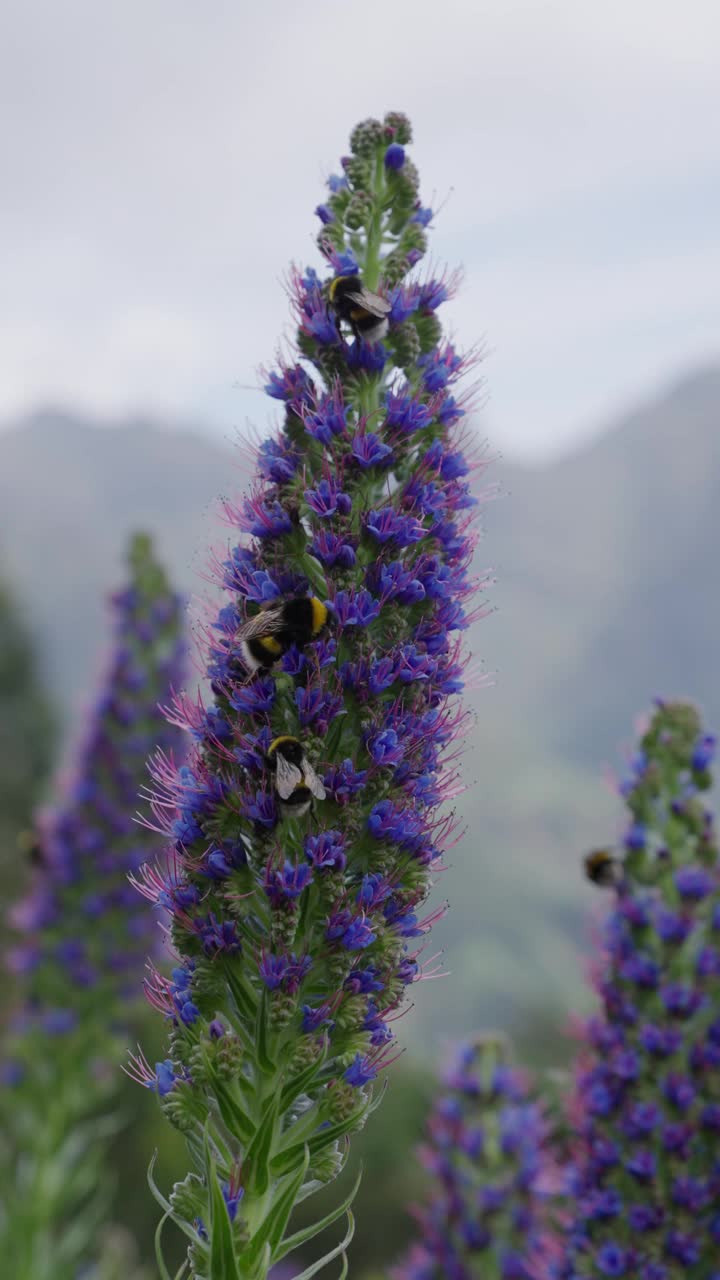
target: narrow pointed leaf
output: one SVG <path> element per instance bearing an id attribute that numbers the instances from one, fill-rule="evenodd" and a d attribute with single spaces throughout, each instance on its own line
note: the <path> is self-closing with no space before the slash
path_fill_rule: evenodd
<path id="1" fill-rule="evenodd" d="M 158 1155 L 157 1149 L 150 1162 L 147 1173 L 147 1180 L 152 1194 L 157 1203 L 164 1209 L 166 1218 L 170 1218 L 188 1238 L 194 1242 L 197 1238 L 197 1234 L 180 1216 L 176 1215 L 168 1200 L 162 1194 L 154 1181 L 153 1172 Z"/>
<path id="2" fill-rule="evenodd" d="M 225 967 L 226 979 L 239 1013 L 244 1021 L 254 1020 L 256 1013 L 255 1006 L 251 998 L 248 994 L 241 980 L 236 973 L 232 964 L 228 963 Z"/>
<path id="3" fill-rule="evenodd" d="M 211 1218 L 210 1229 L 210 1273 L 213 1280 L 243 1280 L 238 1269 L 234 1245 L 232 1228 L 227 1207 L 218 1178 L 217 1170 L 206 1129 L 205 1142 L 206 1176 L 210 1193 Z"/>
<path id="4" fill-rule="evenodd" d="M 161 1280 L 172 1280 L 166 1266 L 162 1249 L 161 1237 L 166 1221 L 172 1216 L 166 1212 L 161 1219 L 156 1230 L 154 1240 L 156 1260 Z"/>
<path id="5" fill-rule="evenodd" d="M 360 1167 L 354 1184 L 350 1191 L 341 1204 L 337 1206 L 319 1221 L 295 1233 L 286 1239 L 275 1252 L 273 1258 L 274 1263 L 279 1261 L 294 1250 L 303 1246 L 337 1221 L 350 1209 L 358 1190 L 362 1176 L 362 1167 Z"/>
<path id="6" fill-rule="evenodd" d="M 275 1072 L 275 1064 L 270 1055 L 268 1041 L 268 1007 L 267 992 L 263 991 L 262 997 L 258 1004 L 256 1023 L 255 1049 L 257 1061 L 262 1071 L 271 1075 Z"/>
<path id="7" fill-rule="evenodd" d="M 344 1136 L 352 1130 L 364 1113 L 364 1109 L 354 1111 L 350 1116 L 343 1120 L 327 1126 L 307 1140 L 307 1145 L 310 1152 L 311 1158 L 325 1148 Z M 272 1161 L 270 1167 L 273 1175 L 280 1176 L 290 1171 L 296 1164 L 305 1143 L 300 1143 L 282 1150 Z"/>
<path id="8" fill-rule="evenodd" d="M 242 1256 L 242 1261 L 251 1265 L 257 1262 L 266 1245 L 269 1246 L 271 1258 L 284 1235 L 291 1214 L 296 1203 L 298 1193 L 306 1175 L 309 1164 L 309 1153 L 306 1147 L 301 1165 L 282 1190 L 275 1190 L 275 1200 L 266 1217 L 256 1232 L 251 1244 Z"/>
<path id="9" fill-rule="evenodd" d="M 253 1126 L 241 1103 L 232 1094 L 231 1089 L 215 1074 L 213 1083 L 218 1107 L 224 1123 L 231 1134 L 245 1142 L 251 1139 L 253 1132 Z"/>
<path id="10" fill-rule="evenodd" d="M 275 1093 L 268 1102 L 261 1122 L 252 1140 L 246 1150 L 243 1162 L 248 1174 L 248 1181 L 256 1194 L 263 1195 L 268 1189 L 270 1177 L 270 1157 L 279 1107 L 279 1094 Z M 290 1172 L 302 1158 L 303 1151 L 301 1147 L 292 1163 L 282 1172 Z"/>
<path id="11" fill-rule="evenodd" d="M 348 1229 L 344 1238 L 337 1246 L 327 1253 L 323 1257 L 300 1273 L 294 1280 L 309 1280 L 325 1266 L 335 1258 L 344 1254 L 347 1247 L 351 1242 L 353 1237 L 355 1224 L 352 1212 L 348 1210 Z M 346 1269 L 343 1274 L 347 1274 Z"/>

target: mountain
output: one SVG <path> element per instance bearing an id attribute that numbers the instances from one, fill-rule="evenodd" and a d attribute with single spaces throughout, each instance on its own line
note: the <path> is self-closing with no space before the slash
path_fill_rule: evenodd
<path id="1" fill-rule="evenodd" d="M 427 1028 L 452 1032 L 488 1020 L 510 1026 L 545 1008 L 560 1017 L 581 982 L 577 956 L 588 908 L 599 901 L 577 870 L 581 850 L 616 834 L 620 808 L 600 772 L 632 738 L 634 717 L 657 695 L 690 695 L 705 707 L 709 723 L 720 726 L 720 683 L 715 676 L 715 638 L 720 632 L 720 602 L 715 588 L 720 547 L 720 364 L 694 373 L 601 431 L 590 444 L 549 465 L 532 467 L 501 463 L 494 469 L 504 495 L 485 509 L 485 532 L 477 563 L 496 569 L 495 615 L 479 624 L 469 641 L 495 679 L 493 687 L 471 695 L 476 719 L 464 770 L 469 789 L 460 804 L 469 828 L 439 886 L 453 908 L 436 933 L 454 973 L 451 990 L 442 982 L 423 984 L 411 1034 Z M 0 574 L 10 577 L 34 627 L 48 679 L 67 714 L 90 689 L 104 639 L 102 595 L 120 579 L 122 547 L 131 527 L 152 531 L 175 580 L 188 593 L 206 590 L 202 574 L 206 548 L 229 537 L 212 510 L 216 496 L 238 494 L 248 478 L 240 453 L 212 438 L 141 420 L 102 430 L 67 413 L 43 412 L 0 431 Z"/>

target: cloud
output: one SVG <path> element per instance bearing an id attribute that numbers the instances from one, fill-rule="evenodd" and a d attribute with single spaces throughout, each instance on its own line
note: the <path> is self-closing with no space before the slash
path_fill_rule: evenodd
<path id="1" fill-rule="evenodd" d="M 6 10 L 0 60 L 5 107 L 0 124 L 0 163 L 3 175 L 0 322 L 5 357 L 0 412 L 8 415 L 50 398 L 110 414 L 146 407 L 171 416 L 204 418 L 221 429 L 267 412 L 259 397 L 232 388 L 254 383 L 256 365 L 269 361 L 288 316 L 280 279 L 289 258 L 315 260 L 313 210 L 355 119 L 396 106 L 412 114 L 425 193 L 446 201 L 434 236 L 433 256 L 467 266 L 467 284 L 452 320 L 465 343 L 485 334 L 495 353 L 488 368 L 491 432 L 507 448 L 537 452 L 556 446 L 647 377 L 716 351 L 720 319 L 718 202 L 720 175 L 709 129 L 720 107 L 715 61 L 720 18 L 714 4 L 548 2 L 486 3 L 369 0 L 361 6 L 318 0 L 262 6 L 219 0 L 205 7 L 188 0 L 101 6 L 89 0 L 15 0 Z"/>

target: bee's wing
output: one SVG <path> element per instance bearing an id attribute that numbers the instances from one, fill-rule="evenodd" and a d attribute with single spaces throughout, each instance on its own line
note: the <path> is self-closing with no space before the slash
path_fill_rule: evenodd
<path id="1" fill-rule="evenodd" d="M 282 622 L 281 613 L 276 610 L 261 611 L 261 612 L 242 623 L 235 635 L 236 640 L 247 640 L 263 636 L 273 635 L 282 629 Z"/>
<path id="2" fill-rule="evenodd" d="M 326 792 L 323 784 L 310 763 L 304 758 L 303 767 L 304 783 L 311 792 L 313 796 L 319 800 L 324 800 L 326 797 Z"/>
<path id="3" fill-rule="evenodd" d="M 292 795 L 296 788 L 303 785 L 303 775 L 298 767 L 289 762 L 278 750 L 275 754 L 276 770 L 276 789 L 281 799 L 286 800 Z"/>
<path id="4" fill-rule="evenodd" d="M 391 305 L 383 298 L 369 290 L 364 288 L 357 292 L 347 294 L 348 299 L 364 309 L 370 314 L 379 318 L 383 318 L 391 312 Z"/>

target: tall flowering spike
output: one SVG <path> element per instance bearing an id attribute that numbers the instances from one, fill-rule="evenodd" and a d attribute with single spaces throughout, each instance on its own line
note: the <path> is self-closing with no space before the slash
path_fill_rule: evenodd
<path id="1" fill-rule="evenodd" d="M 129 552 L 130 585 L 113 597 L 114 646 L 102 687 L 60 797 L 38 820 L 36 830 L 25 842 L 32 869 L 30 891 L 11 911 L 9 924 L 15 936 L 6 957 L 21 1005 L 7 1029 L 0 1066 L 0 1254 L 15 1280 L 75 1277 L 79 1263 L 93 1257 L 96 1223 L 88 1193 L 94 1183 L 100 1188 L 108 1112 L 112 1110 L 122 1052 L 116 1036 L 136 1002 L 147 955 L 161 937 L 157 915 L 135 892 L 127 880 L 162 843 L 158 834 L 134 819 L 141 789 L 147 781 L 147 754 L 155 749 L 171 753 L 185 741 L 162 713 L 183 675 L 182 607 L 153 556 L 148 537 L 137 535 Z"/>
<path id="2" fill-rule="evenodd" d="M 715 1280 L 720 1256 L 720 987 L 720 879 L 713 821 L 701 795 L 709 786 L 715 739 L 703 733 L 697 712 L 685 703 L 659 703 L 621 790 L 630 813 L 621 852 L 609 863 L 607 853 L 591 856 L 587 864 L 592 875 L 602 862 L 615 898 L 606 928 L 604 956 L 595 983 L 603 1007 L 586 1026 L 587 1049 L 577 1064 L 575 1094 L 570 1115 L 578 1139 L 564 1261 L 553 1274 L 568 1278 L 624 1276 L 639 1280 L 670 1280 L 680 1276 Z"/>
<path id="3" fill-rule="evenodd" d="M 534 1275 L 544 1246 L 541 1227 L 540 1198 L 545 1126 L 538 1103 L 530 1100 L 524 1076 L 509 1064 L 503 1039 L 484 1036 L 463 1046 L 435 1101 L 429 1118 L 427 1142 L 419 1154 L 433 1181 L 432 1200 L 416 1212 L 419 1239 L 401 1264 L 390 1271 L 391 1280 L 527 1280 Z"/>
<path id="4" fill-rule="evenodd" d="M 455 700 L 464 683 L 460 639 L 474 585 L 469 575 L 476 507 L 457 430 L 464 411 L 452 388 L 469 361 L 443 339 L 436 311 L 450 282 L 409 273 L 424 249 L 427 212 L 419 205 L 417 172 L 404 151 L 411 131 L 403 115 L 359 125 L 319 215 L 327 271 L 292 272 L 291 300 L 298 323 L 298 357 L 267 374 L 267 393 L 285 406 L 282 428 L 258 449 L 256 484 L 238 507 L 226 504 L 226 516 L 245 536 L 219 564 L 226 601 L 210 631 L 208 665 L 213 701 L 183 708 L 196 743 L 186 769 L 158 777 L 157 813 L 167 816 L 172 845 L 165 865 L 145 869 L 147 891 L 170 909 L 178 962 L 171 979 L 155 977 L 150 997 L 173 1021 L 167 1059 L 155 1070 L 140 1062 L 137 1075 L 158 1092 L 169 1118 L 186 1131 L 200 1163 L 171 1200 L 175 1217 L 191 1235 L 190 1262 L 194 1276 L 209 1277 L 221 1249 L 230 1275 L 260 1277 L 309 1237 L 286 1236 L 293 1203 L 342 1169 L 348 1135 L 362 1127 L 371 1107 L 371 1084 L 396 1053 L 394 1026 L 409 986 L 422 975 L 421 957 L 433 918 L 423 907 L 455 819 L 437 808 L 459 790 L 452 765 L 466 721 Z"/>

